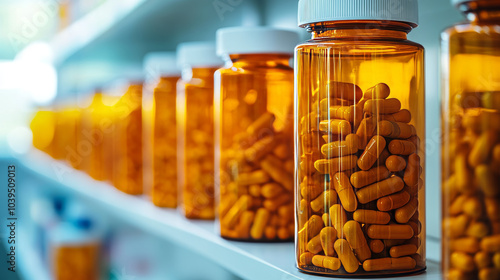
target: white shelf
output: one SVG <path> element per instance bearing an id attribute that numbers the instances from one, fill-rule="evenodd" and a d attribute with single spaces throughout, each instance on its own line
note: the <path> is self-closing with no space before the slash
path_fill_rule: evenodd
<path id="1" fill-rule="evenodd" d="M 212 260 L 237 275 L 245 279 L 323 279 L 316 276 L 305 274 L 298 271 L 294 263 L 294 247 L 292 243 L 267 243 L 263 244 L 228 241 L 219 237 L 216 231 L 215 223 L 210 221 L 192 221 L 184 218 L 177 210 L 157 208 L 144 197 L 132 196 L 122 193 L 108 184 L 94 180 L 82 172 L 74 170 L 63 163 L 58 162 L 38 151 L 33 151 L 17 159 L 24 167 L 41 176 L 50 180 L 54 188 L 65 190 L 86 198 L 102 207 L 112 215 L 129 223 L 191 250 Z M 428 260 L 426 273 L 405 277 L 405 279 L 425 280 L 430 279 L 441 279 L 438 262 Z M 429 240 L 427 246 L 440 246 L 438 244 Z"/>

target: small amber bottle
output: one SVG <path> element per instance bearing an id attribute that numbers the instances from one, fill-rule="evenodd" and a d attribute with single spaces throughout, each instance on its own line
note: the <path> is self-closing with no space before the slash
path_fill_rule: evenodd
<path id="1" fill-rule="evenodd" d="M 500 65 L 500 0 L 453 0 L 453 4 L 466 15 L 467 21 L 450 27 L 442 33 L 442 128 L 442 213 L 443 217 L 442 236 L 442 266 L 445 279 L 500 279 L 500 73 L 498 69 Z"/>
<path id="2" fill-rule="evenodd" d="M 216 56 L 214 43 L 206 42 L 191 42 L 179 45 L 177 51 L 179 64 L 182 68 L 182 77 L 177 86 L 177 112 L 179 164 L 178 179 L 179 188 L 182 192 L 182 208 L 186 218 L 197 219 L 215 219 L 214 184 L 214 126 L 213 119 L 214 113 L 213 109 L 214 95 L 214 72 L 223 64 L 221 59 Z"/>
<path id="3" fill-rule="evenodd" d="M 252 241 L 282 241 L 291 240 L 294 234 L 293 199 L 293 69 L 289 64 L 295 46 L 298 42 L 298 33 L 290 31 L 260 27 L 234 27 L 217 30 L 217 51 L 226 61 L 225 67 L 218 70 L 215 75 L 215 99 L 216 149 L 221 152 L 216 154 L 216 171 L 220 194 L 219 211 L 221 236 L 225 238 Z"/>
<path id="4" fill-rule="evenodd" d="M 146 140 L 143 145 L 148 152 L 145 158 L 149 168 L 145 167 L 145 172 L 148 171 L 148 176 L 144 176 L 146 181 L 150 181 L 152 185 L 151 194 L 152 201 L 156 206 L 163 207 L 176 208 L 178 196 L 177 185 L 177 134 L 176 111 L 176 87 L 177 83 L 180 78 L 181 72 L 177 64 L 177 58 L 175 52 L 163 52 L 161 53 L 150 53 L 145 58 L 145 69 L 147 77 L 143 107 L 144 109 L 144 127 Z M 149 89 L 149 84 L 154 84 L 152 90 Z"/>
<path id="5" fill-rule="evenodd" d="M 305 272 L 334 276 L 388 276 L 425 270 L 425 224 L 424 161 L 425 119 L 423 46 L 407 40 L 407 33 L 417 26 L 417 0 L 299 0 L 299 25 L 306 28 L 313 35 L 310 40 L 297 46 L 295 60 L 295 101 L 296 115 L 295 138 L 297 235 L 296 240 L 296 262 L 299 269 Z"/>

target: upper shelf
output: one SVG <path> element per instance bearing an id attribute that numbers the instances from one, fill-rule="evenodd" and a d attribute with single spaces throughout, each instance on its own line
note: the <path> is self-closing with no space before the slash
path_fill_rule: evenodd
<path id="1" fill-rule="evenodd" d="M 33 151 L 28 154 L 19 158 L 20 163 L 26 168 L 37 174 L 50 180 L 52 188 L 68 191 L 91 200 L 95 204 L 100 206 L 112 215 L 122 220 L 191 250 L 217 263 L 237 275 L 245 279 L 321 279 L 317 277 L 299 272 L 294 263 L 294 247 L 292 243 L 252 243 L 229 241 L 221 238 L 217 232 L 216 222 L 208 221 L 194 221 L 186 219 L 176 210 L 155 207 L 146 197 L 128 195 L 123 193 L 106 183 L 96 181 L 84 173 L 71 168 L 64 163 L 56 161 L 39 151 Z M 427 272 L 419 275 L 409 276 L 405 279 L 425 280 L 424 279 L 441 279 L 438 262 L 428 261 Z M 428 246 L 440 246 L 428 240 Z"/>

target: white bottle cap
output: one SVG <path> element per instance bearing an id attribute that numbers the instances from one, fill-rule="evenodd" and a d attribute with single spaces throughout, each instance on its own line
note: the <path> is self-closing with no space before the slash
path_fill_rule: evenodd
<path id="1" fill-rule="evenodd" d="M 407 22 L 418 26 L 418 0 L 299 0 L 298 7 L 298 23 L 300 27 L 304 27 L 309 24 L 314 23 L 330 21 L 349 20 L 385 20 Z"/>
<path id="2" fill-rule="evenodd" d="M 452 5 L 457 6 L 464 3 L 469 2 L 476 2 L 480 0 L 451 0 Z"/>
<path id="3" fill-rule="evenodd" d="M 175 52 L 153 52 L 145 55 L 143 62 L 143 65 L 146 77 L 151 76 L 157 77 L 164 76 L 180 76 L 181 71 L 177 64 L 177 57 Z"/>
<path id="4" fill-rule="evenodd" d="M 217 50 L 217 55 L 221 56 L 229 54 L 263 54 L 261 53 L 293 54 L 295 46 L 299 43 L 299 37 L 297 32 L 267 27 L 231 27 L 219 29 L 216 34 Z"/>
<path id="5" fill-rule="evenodd" d="M 186 43 L 179 44 L 177 48 L 178 66 L 182 68 L 187 67 L 195 68 L 206 67 L 218 67 L 224 64 L 222 60 L 216 54 L 215 47 L 215 43 L 211 42 L 188 42 Z"/>

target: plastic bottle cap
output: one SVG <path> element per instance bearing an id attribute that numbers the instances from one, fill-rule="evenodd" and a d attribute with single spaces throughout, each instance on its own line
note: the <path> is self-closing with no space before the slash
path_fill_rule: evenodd
<path id="1" fill-rule="evenodd" d="M 150 75 L 157 76 L 180 76 L 181 71 L 177 64 L 177 57 L 175 52 L 153 52 L 146 54 L 143 61 L 144 69 L 145 73 L 146 71 L 146 76 Z"/>
<path id="2" fill-rule="evenodd" d="M 217 55 L 221 56 L 229 54 L 251 54 L 268 53 L 289 54 L 293 54 L 295 46 L 299 43 L 299 37 L 297 32 L 267 27 L 231 27 L 219 29 L 216 34 L 217 50 Z"/>
<path id="3" fill-rule="evenodd" d="M 457 6 L 464 3 L 469 2 L 476 2 L 480 0 L 451 0 L 451 3 L 455 6 Z"/>
<path id="4" fill-rule="evenodd" d="M 298 7 L 298 22 L 300 27 L 304 27 L 309 24 L 314 23 L 330 21 L 349 20 L 385 20 L 407 22 L 416 25 L 418 24 L 418 4 L 417 0 L 299 0 Z"/>
<path id="5" fill-rule="evenodd" d="M 192 68 L 207 67 L 218 67 L 223 65 L 223 61 L 216 54 L 215 47 L 215 43 L 211 42 L 186 42 L 178 45 L 177 49 L 178 67 L 184 67 L 188 66 Z"/>

